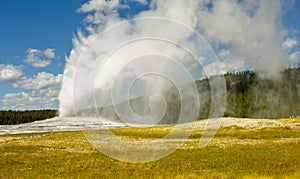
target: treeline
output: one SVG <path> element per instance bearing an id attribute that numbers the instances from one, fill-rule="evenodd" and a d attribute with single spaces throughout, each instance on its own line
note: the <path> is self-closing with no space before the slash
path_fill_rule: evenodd
<path id="1" fill-rule="evenodd" d="M 226 76 L 227 90 L 228 93 L 227 98 L 227 106 L 225 115 L 228 116 L 240 117 L 253 118 L 280 118 L 295 117 L 300 116 L 300 67 L 295 69 L 289 69 L 282 72 L 280 79 L 273 80 L 267 79 L 262 79 L 252 72 L 245 72 L 238 75 L 230 74 Z"/>
<path id="2" fill-rule="evenodd" d="M 12 125 L 16 124 L 27 123 L 52 118 L 58 115 L 58 111 L 56 110 L 52 110 L 46 109 L 44 110 L 34 110 L 16 111 L 11 110 L 5 111 L 0 111 L 0 125 Z"/>
<path id="3" fill-rule="evenodd" d="M 249 71 L 233 73 L 229 73 L 225 75 L 227 94 L 227 102 L 225 114 L 225 117 L 255 118 L 284 118 L 300 116 L 300 68 L 295 68 L 293 69 L 287 69 L 281 73 L 280 78 L 272 80 L 259 77 L 256 73 Z M 200 118 L 207 118 L 210 105 L 210 100 L 207 100 L 200 114 Z M 196 85 L 200 88 L 202 86 L 200 93 L 204 91 L 209 91 L 208 81 L 198 81 Z M 203 86 L 207 86 L 207 88 L 203 90 Z"/>

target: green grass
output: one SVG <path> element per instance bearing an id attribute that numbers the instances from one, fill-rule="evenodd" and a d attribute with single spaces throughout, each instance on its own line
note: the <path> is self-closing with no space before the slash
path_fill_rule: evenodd
<path id="1" fill-rule="evenodd" d="M 231 137 L 241 139 L 264 139 L 264 140 L 268 139 L 273 140 L 271 139 L 291 138 L 300 138 L 300 130 L 293 129 L 287 128 L 283 128 L 279 127 L 281 128 L 266 128 L 259 130 L 249 130 L 243 129 L 225 128 L 221 128 L 217 134 L 216 137 Z"/>
<path id="2" fill-rule="evenodd" d="M 90 145 L 81 132 L 66 132 L 35 134 L 9 135 L 0 136 L 0 174 L 0 178 L 88 178 L 244 178 L 257 178 L 261 177 L 280 178 L 300 178 L 300 144 L 299 140 L 282 142 L 277 141 L 283 138 L 300 138 L 300 131 L 287 128 L 276 128 L 257 130 L 246 130 L 232 127 L 230 128 L 221 128 L 218 132 L 215 139 L 258 140 L 262 143 L 247 144 L 231 143 L 222 147 L 212 144 L 204 148 L 197 147 L 202 131 L 194 131 L 190 139 L 196 139 L 189 142 L 189 146 L 197 146 L 193 148 L 182 148 L 165 158 L 154 162 L 143 164 L 134 164 L 121 162 L 110 158 L 102 154 L 96 150 Z M 170 127 L 156 127 L 154 128 L 141 128 L 111 129 L 116 134 L 122 136 L 128 136 L 133 138 L 158 138 L 167 134 L 173 129 Z"/>
<path id="3" fill-rule="evenodd" d="M 234 138 L 241 139 L 270 139 L 291 138 L 300 138 L 300 130 L 292 129 L 286 127 L 270 128 L 266 128 L 259 130 L 249 130 L 235 126 L 230 127 L 220 127 L 217 132 L 215 136 L 216 137 Z M 133 138 L 161 138 L 172 132 L 173 127 L 153 127 L 149 128 L 120 128 L 110 129 L 112 133 L 118 136 L 127 136 Z M 192 139 L 198 139 L 202 136 L 203 132 L 202 130 L 194 130 L 191 134 L 189 138 Z M 185 132 L 178 130 L 174 137 L 178 138 Z"/>

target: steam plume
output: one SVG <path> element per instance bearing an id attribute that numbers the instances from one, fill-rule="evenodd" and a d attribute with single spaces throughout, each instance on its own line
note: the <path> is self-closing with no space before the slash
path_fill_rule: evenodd
<path id="1" fill-rule="evenodd" d="M 168 24 L 163 21 L 156 21 L 152 24 L 141 21 L 125 21 L 124 17 L 120 17 L 118 9 L 130 8 L 130 4 L 126 1 L 110 0 L 90 0 L 79 8 L 78 12 L 89 13 L 85 19 L 86 29 L 77 33 L 73 40 L 73 48 L 66 61 L 62 87 L 59 97 L 60 103 L 60 116 L 74 115 L 74 109 L 84 109 L 93 106 L 95 90 L 97 94 L 96 103 L 102 105 L 110 104 L 110 91 L 114 80 L 130 60 L 137 58 L 142 54 L 151 54 L 159 52 L 177 60 L 192 74 L 193 80 L 197 80 L 204 75 L 200 65 L 193 62 L 191 55 L 179 46 L 161 41 L 141 40 L 137 43 L 126 44 L 126 48 L 120 47 L 121 43 L 133 38 L 139 38 L 153 34 L 172 40 L 177 43 L 185 45 L 196 51 L 201 45 L 197 46 L 189 41 L 194 33 L 184 28 L 176 28 L 172 23 Z M 282 69 L 287 58 L 287 52 L 281 45 L 286 34 L 281 22 L 284 7 L 281 0 L 266 1 L 262 0 L 210 0 L 175 0 L 154 0 L 147 2 L 143 0 L 136 0 L 137 3 L 149 4 L 149 10 L 142 11 L 134 15 L 134 18 L 141 18 L 149 17 L 166 18 L 188 27 L 203 35 L 214 48 L 216 52 L 227 51 L 220 59 L 224 72 L 239 69 L 250 68 L 267 77 L 276 75 Z M 171 86 L 163 80 L 156 80 L 152 77 L 147 80 L 143 87 L 149 95 L 163 92 Z M 213 75 L 221 73 L 215 63 L 207 63 L 204 57 L 202 65 L 207 75 Z M 137 77 L 133 69 L 127 68 L 123 76 L 124 80 Z M 168 71 L 168 64 L 162 59 L 157 67 Z M 110 56 L 111 47 L 119 47 L 118 51 Z M 105 65 L 99 73 L 99 68 L 106 59 Z M 134 68 L 145 68 L 145 65 L 138 65 Z M 135 95 L 139 95 L 140 90 L 136 89 Z M 117 28 L 110 28 L 117 24 Z M 119 94 L 120 98 L 124 94 Z M 107 34 L 102 36 L 103 32 Z"/>

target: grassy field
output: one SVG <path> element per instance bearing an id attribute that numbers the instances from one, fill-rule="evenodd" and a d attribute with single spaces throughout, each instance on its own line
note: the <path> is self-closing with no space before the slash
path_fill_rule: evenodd
<path id="1" fill-rule="evenodd" d="M 94 178 L 261 178 L 300 178 L 300 130 L 283 127 L 255 130 L 247 130 L 237 127 L 228 127 L 226 128 L 220 128 L 212 142 L 207 147 L 203 148 L 198 147 L 199 138 L 203 131 L 194 131 L 186 143 L 183 147 L 167 157 L 157 161 L 143 164 L 134 164 L 121 162 L 110 158 L 102 154 L 93 148 L 84 136 L 82 132 L 65 132 L 34 134 L 30 134 L 8 135 L 0 136 L 0 178 Z M 117 135 L 133 139 L 148 139 L 159 138 L 167 134 L 173 129 L 170 127 L 155 127 L 153 128 L 138 128 L 112 129 L 111 131 Z"/>

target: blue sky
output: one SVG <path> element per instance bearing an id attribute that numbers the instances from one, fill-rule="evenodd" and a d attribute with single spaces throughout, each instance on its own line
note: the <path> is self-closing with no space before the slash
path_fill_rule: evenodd
<path id="1" fill-rule="evenodd" d="M 27 109 L 50 108 L 58 108 L 58 101 L 56 100 L 57 92 L 53 92 L 52 97 L 49 103 L 45 104 L 45 100 L 49 100 L 51 98 L 43 98 L 47 90 L 56 90 L 60 87 L 56 83 L 61 80 L 65 62 L 65 56 L 68 56 L 72 48 L 72 38 L 79 28 L 84 29 L 84 19 L 87 14 L 75 12 L 78 8 L 88 0 L 0 0 L 0 20 L 1 24 L 0 33 L 0 74 L 0 109 Z M 290 53 L 300 50 L 298 43 L 300 39 L 300 2 L 295 0 L 295 3 L 285 14 L 283 18 L 283 25 L 290 31 L 289 36 L 296 41 L 292 47 Z M 141 11 L 150 8 L 135 2 L 129 2 L 131 8 L 118 11 L 121 17 L 128 18 Z M 47 81 L 48 79 L 49 84 L 43 84 L 37 79 Z M 24 104 L 20 104 L 25 98 L 29 98 Z M 50 64 L 41 64 L 47 60 Z"/>
<path id="2" fill-rule="evenodd" d="M 54 48 L 60 59 L 63 59 L 65 54 L 68 54 L 71 49 L 71 42 L 72 36 L 82 24 L 84 15 L 79 13 L 75 13 L 77 8 L 86 0 L 74 0 L 70 1 L 50 0 L 46 1 L 32 0 L 0 0 L 0 19 L 2 28 L 0 30 L 0 36 L 2 43 L 0 44 L 1 54 L 1 63 L 9 63 L 17 65 L 23 64 L 22 59 L 24 59 L 26 55 L 26 50 L 29 48 L 35 48 L 39 49 Z M 63 68 L 57 68 L 59 63 L 62 64 L 62 60 L 53 60 L 53 66 L 46 69 L 54 73 L 61 73 Z M 26 74 L 32 75 L 41 69 L 31 69 L 26 72 Z"/>
<path id="3" fill-rule="evenodd" d="M 1 24 L 0 33 L 0 40 L 1 38 L 0 49 L 1 55 L 0 60 L 0 64 L 11 64 L 17 66 L 22 66 L 23 75 L 29 78 L 32 77 L 40 72 L 47 72 L 56 75 L 62 73 L 64 68 L 64 56 L 68 54 L 72 47 L 72 36 L 82 25 L 84 15 L 75 12 L 77 8 L 86 1 L 82 0 L 74 0 L 70 1 L 50 0 L 45 1 L 35 0 L 0 0 L 0 20 Z M 36 68 L 24 62 L 26 58 L 28 49 L 35 49 L 44 50 L 49 48 L 55 50 L 55 58 L 51 60 L 51 64 L 45 68 Z M 4 95 L 8 93 L 19 93 L 27 90 L 18 88 L 14 88 L 10 82 L 5 82 L 0 82 L 0 98 L 3 98 Z M 5 109 L 15 108 L 13 104 L 10 106 L 1 106 Z M 56 103 L 53 107 L 57 107 Z"/>

